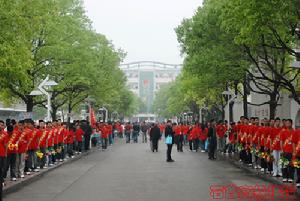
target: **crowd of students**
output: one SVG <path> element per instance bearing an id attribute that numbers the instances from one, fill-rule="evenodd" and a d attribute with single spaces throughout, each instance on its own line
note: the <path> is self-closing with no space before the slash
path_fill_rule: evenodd
<path id="1" fill-rule="evenodd" d="M 90 146 L 98 147 L 106 150 L 108 145 L 112 145 L 114 141 L 114 135 L 113 130 L 116 130 L 117 133 L 123 135 L 123 129 L 120 123 L 98 123 L 92 127 L 89 125 L 87 121 L 76 121 L 73 123 L 65 123 L 58 120 L 51 122 L 45 122 L 42 120 L 35 122 L 31 119 L 27 119 L 17 122 L 14 120 L 7 119 L 6 122 L 0 120 L 0 174 L 2 186 L 1 185 L 1 196 L 2 194 L 2 188 L 5 184 L 6 180 L 16 181 L 29 175 L 48 167 L 53 166 L 70 158 L 74 158 L 74 156 L 90 149 Z"/>
<path id="2" fill-rule="evenodd" d="M 128 122 L 123 125 L 119 122 L 113 123 L 97 123 L 93 128 L 85 121 L 76 121 L 70 124 L 64 123 L 59 120 L 51 122 L 45 122 L 41 120 L 37 123 L 29 119 L 24 120 L 17 122 L 13 120 L 0 121 L 0 172 L 1 180 L 3 184 L 7 178 L 9 170 L 10 180 L 15 181 L 49 166 L 53 166 L 69 158 L 73 158 L 75 154 L 79 154 L 84 150 L 88 150 L 90 145 L 106 150 L 108 145 L 112 145 L 116 136 L 122 139 L 124 133 L 126 138 L 126 143 L 134 142 L 138 143 L 138 136 L 142 133 L 142 142 L 146 144 L 148 135 L 151 141 L 158 141 L 165 132 L 167 127 L 173 135 L 178 152 L 183 152 L 183 145 L 188 145 L 190 151 L 194 151 L 209 152 L 209 159 L 216 159 L 216 151 L 225 154 L 230 154 L 237 153 L 240 161 L 254 168 L 259 168 L 262 172 L 270 173 L 275 177 L 282 177 L 284 182 L 293 182 L 295 170 L 297 171 L 296 182 L 297 187 L 300 187 L 300 129 L 293 129 L 293 123 L 291 119 L 281 120 L 278 118 L 269 120 L 265 119 L 241 117 L 239 122 L 228 125 L 226 121 L 221 121 L 216 124 L 212 121 L 202 125 L 197 122 L 193 125 L 181 123 L 162 123 L 148 124 L 144 122 L 140 124 L 136 122 L 132 124 Z M 157 142 L 152 146 L 153 152 L 158 149 Z M 167 160 L 172 161 L 170 153 Z"/>
<path id="3" fill-rule="evenodd" d="M 265 119 L 241 117 L 239 122 L 235 123 L 231 123 L 228 128 L 228 123 L 220 121 L 216 125 L 214 121 L 209 122 L 205 125 L 201 125 L 198 123 L 191 125 L 179 123 L 178 125 L 174 122 L 173 127 L 175 142 L 177 146 L 177 151 L 181 152 L 183 144 L 189 145 L 190 151 L 194 151 L 209 152 L 209 159 L 215 159 L 217 151 L 221 154 L 238 154 L 240 162 L 244 163 L 267 174 L 271 174 L 275 177 L 282 177 L 282 181 L 285 182 L 293 183 L 295 179 L 295 170 L 296 172 L 296 186 L 300 188 L 300 129 L 293 129 L 293 121 L 290 119 L 282 119 L 278 118 L 269 120 Z M 159 125 L 163 131 L 164 124 Z M 213 145 L 215 140 L 216 147 Z"/>

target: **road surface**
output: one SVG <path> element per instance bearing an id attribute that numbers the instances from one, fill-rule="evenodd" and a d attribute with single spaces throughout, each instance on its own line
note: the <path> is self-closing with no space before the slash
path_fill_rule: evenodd
<path id="1" fill-rule="evenodd" d="M 106 151 L 96 151 L 79 160 L 59 168 L 47 174 L 39 180 L 5 197 L 4 201 L 198 201 L 214 200 L 210 195 L 209 187 L 213 184 L 218 184 L 225 185 L 234 184 L 239 186 L 248 185 L 261 185 L 267 183 L 252 175 L 249 175 L 242 170 L 235 167 L 225 161 L 209 161 L 205 153 L 197 153 L 186 150 L 182 153 L 179 153 L 173 148 L 173 157 L 176 161 L 172 164 L 165 161 L 166 146 L 160 142 L 159 153 L 151 153 L 148 144 L 126 144 L 123 142 L 118 142 Z"/>

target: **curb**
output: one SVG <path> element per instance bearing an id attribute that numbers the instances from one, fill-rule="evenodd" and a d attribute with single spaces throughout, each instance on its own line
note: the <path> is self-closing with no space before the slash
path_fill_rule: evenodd
<path id="1" fill-rule="evenodd" d="M 282 182 L 280 179 L 276 179 L 275 177 L 271 177 L 273 176 L 261 172 L 257 170 L 247 166 L 245 164 L 241 163 L 235 159 L 238 156 L 236 155 L 226 157 L 226 155 L 223 155 L 219 153 L 217 153 L 217 157 L 223 160 L 225 160 L 227 161 L 234 166 L 245 171 L 246 172 L 251 174 L 254 176 L 256 176 L 264 181 L 269 182 L 273 184 L 282 186 L 283 185 L 287 185 L 287 184 Z M 298 198 L 300 198 L 300 192 L 296 190 L 296 192 L 291 193 L 293 194 Z M 292 185 L 296 185 L 294 184 L 289 184 Z"/>
<path id="2" fill-rule="evenodd" d="M 236 167 L 245 170 L 247 172 L 252 174 L 256 176 L 265 181 L 275 184 L 279 185 L 283 185 L 284 183 L 280 180 L 261 172 L 254 169 L 250 167 L 248 167 L 242 163 L 241 163 L 233 158 L 237 156 L 235 155 L 231 157 L 227 157 L 219 153 L 217 153 L 217 157 L 228 161 Z"/>
<path id="3" fill-rule="evenodd" d="M 95 152 L 92 150 L 88 150 L 90 151 L 84 152 L 81 154 L 72 159 L 70 159 L 62 163 L 57 164 L 57 165 L 37 173 L 27 178 L 19 180 L 19 181 L 13 184 L 3 188 L 3 198 L 4 196 L 13 193 L 34 182 L 38 180 L 50 172 L 57 169 L 58 168 L 76 161 L 80 159 L 85 156 L 89 155 L 90 153 Z"/>

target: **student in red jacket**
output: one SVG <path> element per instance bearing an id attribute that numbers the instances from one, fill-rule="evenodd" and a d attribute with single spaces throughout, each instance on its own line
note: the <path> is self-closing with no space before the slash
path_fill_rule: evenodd
<path id="1" fill-rule="evenodd" d="M 199 137 L 201 133 L 201 129 L 199 125 L 199 123 L 195 123 L 195 124 L 192 128 L 191 132 L 190 133 L 190 149 L 191 151 L 195 150 L 196 152 L 198 151 L 199 141 Z"/>
<path id="2" fill-rule="evenodd" d="M 15 181 L 17 180 L 16 175 L 16 162 L 17 148 L 16 144 L 20 134 L 18 129 L 13 129 L 15 128 L 11 125 L 10 124 L 7 128 L 8 139 L 7 148 L 7 154 L 6 165 L 4 171 L 4 176 L 2 177 L 6 178 L 8 170 L 10 170 L 10 173 L 11 181 Z"/>
<path id="3" fill-rule="evenodd" d="M 2 200 L 2 196 L 3 182 L 4 184 L 3 177 L 3 173 L 2 171 L 4 167 L 5 163 L 6 155 L 7 157 L 6 152 L 8 139 L 8 135 L 7 134 L 4 130 L 5 129 L 5 125 L 4 121 L 0 120 L 0 179 L 1 183 L 0 188 L 0 200 Z"/>
<path id="4" fill-rule="evenodd" d="M 25 154 L 27 150 L 27 147 L 28 137 L 24 131 L 24 122 L 22 119 L 20 122 L 19 120 L 18 127 L 19 137 L 17 142 L 16 143 L 18 150 L 17 148 L 16 165 L 16 176 L 19 178 L 24 178 L 24 162 Z"/>
<path id="5" fill-rule="evenodd" d="M 84 132 L 80 126 L 81 125 L 77 125 L 76 128 L 76 132 L 75 132 L 77 144 L 76 154 L 77 153 L 81 154 L 82 150 L 82 143 L 83 139 L 82 138 L 84 134 Z"/>
<path id="6" fill-rule="evenodd" d="M 297 129 L 294 134 L 292 138 L 293 146 L 293 154 L 296 160 L 300 161 L 300 130 L 298 129 Z M 299 191 L 300 189 L 300 168 L 296 168 L 297 175 L 296 182 L 296 186 Z"/>
<path id="7" fill-rule="evenodd" d="M 178 126 L 175 122 L 173 128 L 174 132 L 175 142 L 177 145 L 177 151 L 179 152 L 183 152 L 183 148 L 182 150 L 183 144 L 183 140 L 182 125 L 180 122 Z"/>
<path id="8" fill-rule="evenodd" d="M 74 125 L 72 124 L 70 124 L 68 129 L 67 132 L 66 142 L 67 146 L 67 151 L 69 158 L 74 158 L 74 151 L 73 153 L 74 146 L 74 142 L 75 134 L 76 130 Z"/>
<path id="9" fill-rule="evenodd" d="M 204 153 L 205 151 L 205 144 L 207 139 L 208 129 L 203 126 L 201 126 L 201 131 L 199 137 L 199 139 L 201 151 L 202 152 Z"/>
<path id="10" fill-rule="evenodd" d="M 36 152 L 38 148 L 39 137 L 40 133 L 34 126 L 34 124 L 33 120 L 29 119 L 26 119 L 25 122 L 25 131 L 27 134 L 29 138 L 29 140 L 27 150 L 27 157 L 25 163 L 25 172 L 28 176 L 30 173 L 31 172 L 39 172 L 39 170 L 37 168 L 37 161 Z"/>
<path id="11" fill-rule="evenodd" d="M 292 123 L 293 123 L 291 119 L 289 119 L 285 121 L 285 125 L 286 129 L 282 130 L 280 134 L 281 145 L 283 153 L 283 157 L 289 161 L 291 161 L 293 156 L 293 147 L 292 138 L 294 134 L 294 131 L 292 127 Z M 294 169 L 290 163 L 289 165 L 285 166 L 283 166 L 282 170 L 283 178 L 283 182 L 287 182 L 292 183 L 294 178 Z"/>
<path id="12" fill-rule="evenodd" d="M 108 125 L 102 124 L 100 127 L 101 134 L 101 138 L 102 150 L 106 150 L 107 148 L 109 136 L 110 129 Z"/>

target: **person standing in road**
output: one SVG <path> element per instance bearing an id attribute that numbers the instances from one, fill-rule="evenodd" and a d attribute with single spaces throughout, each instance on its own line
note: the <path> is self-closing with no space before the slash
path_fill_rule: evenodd
<path id="1" fill-rule="evenodd" d="M 133 141 L 134 143 L 138 143 L 138 136 L 140 131 L 140 127 L 138 123 L 139 122 L 135 122 L 133 126 L 133 130 L 132 135 Z"/>
<path id="2" fill-rule="evenodd" d="M 132 130 L 132 126 L 130 122 L 128 122 L 127 124 L 126 122 L 125 129 L 126 143 L 130 143 L 130 138 Z"/>
<path id="3" fill-rule="evenodd" d="M 158 141 L 160 140 L 161 136 L 160 130 L 157 124 L 158 123 L 154 123 L 153 127 L 150 130 L 150 140 L 152 144 L 152 152 L 156 151 L 157 153 L 158 151 Z"/>
<path id="4" fill-rule="evenodd" d="M 142 143 L 147 143 L 147 131 L 149 127 L 148 126 L 145 122 L 144 120 L 141 125 L 142 137 Z"/>
<path id="5" fill-rule="evenodd" d="M 211 126 L 208 131 L 209 148 L 208 154 L 209 158 L 208 159 L 212 160 L 216 159 L 215 154 L 217 146 L 217 140 L 215 120 L 211 120 L 210 122 Z"/>
<path id="6" fill-rule="evenodd" d="M 171 156 L 172 148 L 172 147 L 174 143 L 174 133 L 172 128 L 172 124 L 171 120 L 168 120 L 167 123 L 167 125 L 165 129 L 165 138 L 169 137 L 168 136 L 172 137 L 172 142 L 171 144 L 167 144 L 167 162 L 174 162 L 174 161 Z"/>

